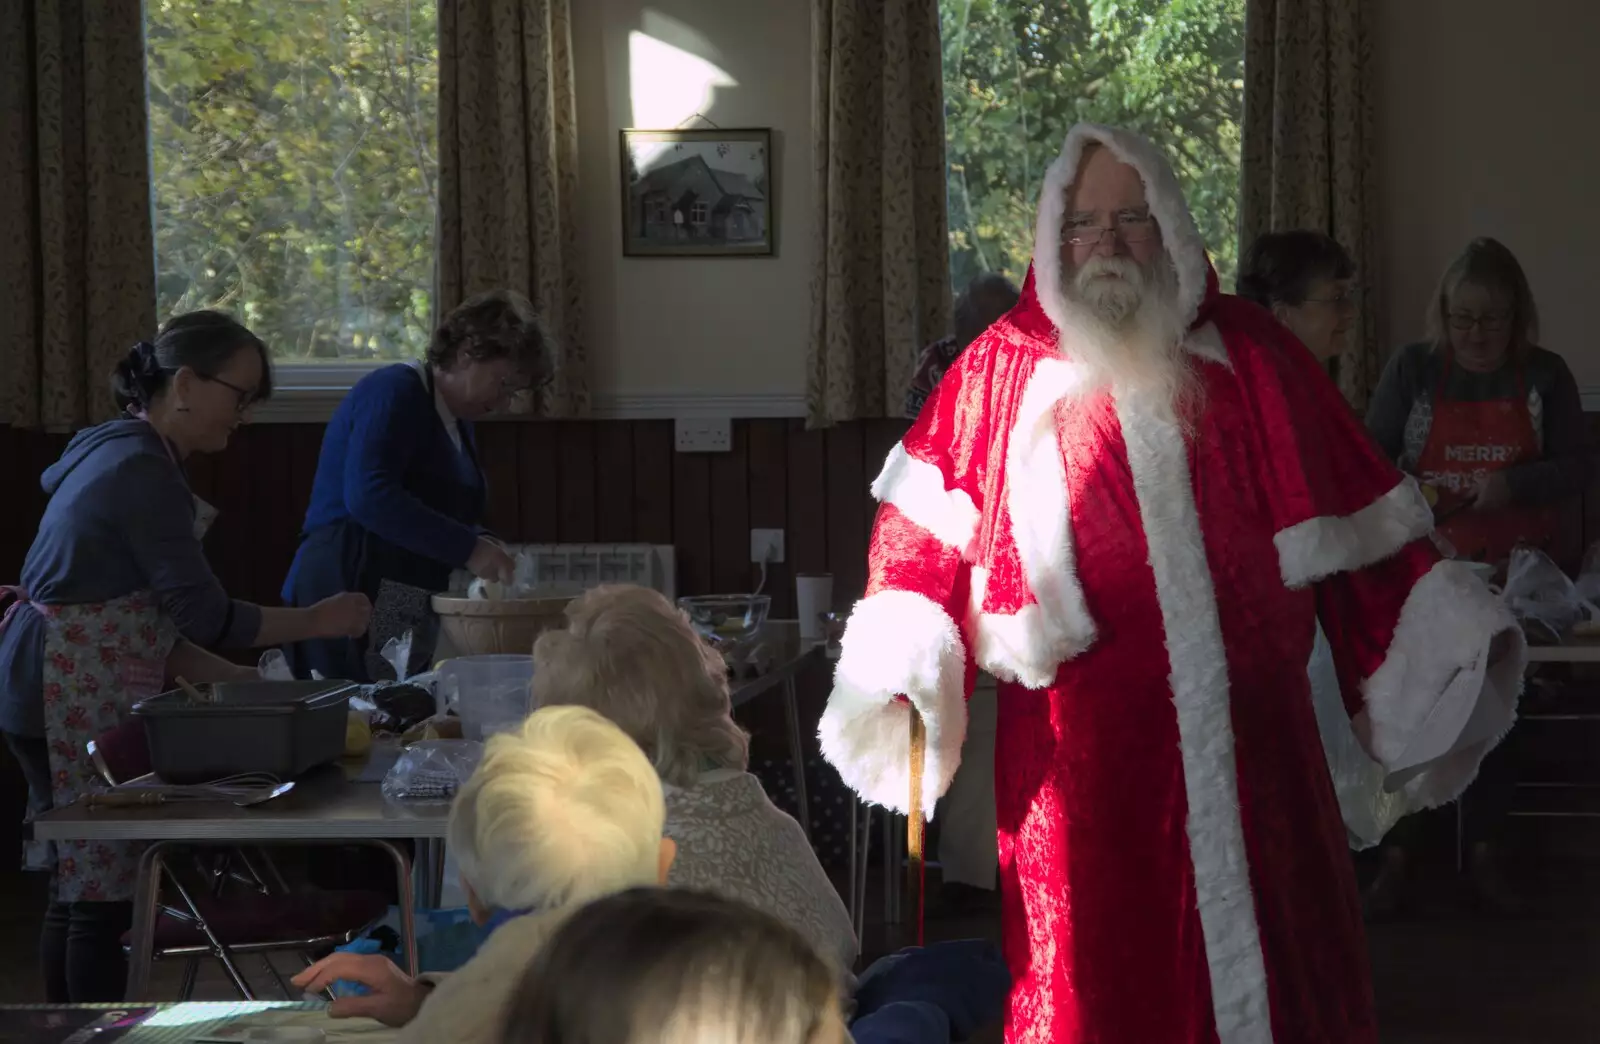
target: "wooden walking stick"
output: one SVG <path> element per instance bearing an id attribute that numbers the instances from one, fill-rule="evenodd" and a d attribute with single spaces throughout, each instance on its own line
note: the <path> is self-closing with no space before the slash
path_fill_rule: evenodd
<path id="1" fill-rule="evenodd" d="M 910 785 L 910 790 L 907 821 L 907 893 L 911 896 L 916 922 L 916 941 L 918 946 L 924 945 L 925 825 L 921 801 L 926 747 L 925 725 L 915 706 L 910 706 Z"/>

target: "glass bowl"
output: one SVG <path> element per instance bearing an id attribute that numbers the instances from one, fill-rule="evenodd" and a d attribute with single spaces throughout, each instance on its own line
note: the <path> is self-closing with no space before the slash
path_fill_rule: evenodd
<path id="1" fill-rule="evenodd" d="M 768 595 L 725 595 L 682 596 L 677 603 L 688 616 L 696 631 L 729 659 L 737 659 L 757 643 L 770 610 L 771 600 Z"/>

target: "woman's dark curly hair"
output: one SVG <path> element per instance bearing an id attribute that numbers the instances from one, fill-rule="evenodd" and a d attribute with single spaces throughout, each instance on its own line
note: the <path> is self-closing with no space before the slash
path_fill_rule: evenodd
<path id="1" fill-rule="evenodd" d="M 1356 266 L 1347 252 L 1334 238 L 1313 230 L 1289 230 L 1262 234 L 1253 242 L 1242 261 L 1237 282 L 1237 294 L 1270 309 L 1275 303 L 1296 306 L 1304 304 L 1313 282 L 1320 278 L 1340 280 L 1353 278 Z"/>
<path id="2" fill-rule="evenodd" d="M 434 333 L 427 354 L 428 362 L 442 370 L 449 370 L 463 357 L 480 361 L 509 358 L 518 372 L 525 375 L 534 386 L 546 383 L 553 371 L 553 342 L 551 336 L 529 300 L 519 292 L 501 289 L 478 294 L 461 303 L 446 316 Z"/>

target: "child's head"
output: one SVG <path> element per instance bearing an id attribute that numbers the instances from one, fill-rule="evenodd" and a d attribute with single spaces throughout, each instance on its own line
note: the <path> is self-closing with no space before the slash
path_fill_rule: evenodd
<path id="1" fill-rule="evenodd" d="M 691 891 L 644 888 L 606 897 L 582 908 L 561 926 L 532 963 L 508 1011 L 502 1044 L 836 1044 L 846 1041 L 833 972 L 800 935 L 770 915 L 734 901 Z"/>
<path id="2" fill-rule="evenodd" d="M 562 906 L 664 879 L 674 853 L 673 843 L 663 838 L 664 806 L 659 779 L 640 748 L 615 725 L 587 708 L 564 706 L 537 710 L 518 731 L 491 737 L 479 767 L 456 798 L 449 822 L 448 842 L 457 859 L 474 913 L 481 919 L 494 909 L 518 911 Z"/>

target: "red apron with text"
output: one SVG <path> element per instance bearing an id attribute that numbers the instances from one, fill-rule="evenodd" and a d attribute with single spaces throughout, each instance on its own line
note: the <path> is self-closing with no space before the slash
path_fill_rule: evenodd
<path id="1" fill-rule="evenodd" d="M 1516 390 L 1513 398 L 1473 402 L 1451 401 L 1444 396 L 1453 358 L 1446 352 L 1434 396 L 1431 425 L 1417 468 L 1421 481 L 1437 487 L 1440 510 L 1447 510 L 1471 494 L 1476 481 L 1485 475 L 1540 458 L 1540 441 L 1531 415 L 1522 367 L 1517 365 Z M 1459 557 L 1497 563 L 1506 560 L 1517 543 L 1546 548 L 1557 529 L 1557 515 L 1550 507 L 1508 507 L 1489 511 L 1465 510 L 1440 523 L 1437 530 L 1452 543 Z"/>

